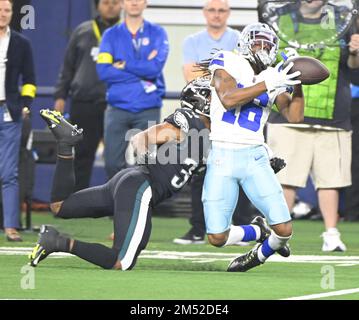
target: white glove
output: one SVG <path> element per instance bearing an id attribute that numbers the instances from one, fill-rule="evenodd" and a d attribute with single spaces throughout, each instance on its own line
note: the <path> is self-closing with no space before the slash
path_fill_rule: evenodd
<path id="1" fill-rule="evenodd" d="M 293 67 L 294 63 L 290 62 L 286 68 L 282 70 L 283 61 L 279 63 L 274 67 L 264 71 L 264 80 L 268 93 L 278 89 L 287 88 L 285 87 L 301 84 L 301 81 L 297 79 L 293 80 L 301 74 L 300 70 L 290 74 L 288 74 L 289 70 Z"/>

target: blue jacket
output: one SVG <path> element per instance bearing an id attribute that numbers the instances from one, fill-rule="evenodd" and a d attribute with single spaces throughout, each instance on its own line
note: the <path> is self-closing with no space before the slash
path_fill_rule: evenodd
<path id="1" fill-rule="evenodd" d="M 353 84 L 351 88 L 352 92 L 352 98 L 356 98 L 355 99 L 359 98 L 359 86 L 354 85 Z"/>
<path id="2" fill-rule="evenodd" d="M 160 108 L 162 105 L 162 98 L 165 93 L 165 84 L 162 72 L 168 55 L 169 48 L 167 35 L 165 31 L 162 27 L 144 20 L 143 27 L 133 36 L 127 28 L 125 22 L 108 29 L 104 34 L 100 47 L 100 52 L 97 62 L 97 71 L 100 79 L 107 83 L 107 101 L 110 105 L 135 113 L 151 108 Z M 112 65 L 116 62 L 123 62 L 124 65 L 120 70 Z M 153 50 L 157 50 L 157 55 L 149 61 L 148 57 Z"/>
<path id="3" fill-rule="evenodd" d="M 36 92 L 34 67 L 32 50 L 31 48 L 30 41 L 22 35 L 11 29 L 10 36 L 10 40 L 7 53 L 6 72 L 5 84 L 6 100 L 7 106 L 13 120 L 18 121 L 21 115 L 23 107 L 29 107 L 34 97 Z M 22 78 L 22 89 L 20 94 L 19 90 L 19 83 L 20 75 Z"/>

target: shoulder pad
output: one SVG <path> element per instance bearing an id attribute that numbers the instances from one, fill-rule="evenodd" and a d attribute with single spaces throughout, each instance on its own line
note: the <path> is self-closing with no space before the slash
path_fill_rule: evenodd
<path id="1" fill-rule="evenodd" d="M 217 70 L 220 69 L 226 70 L 231 76 L 237 80 L 239 78 L 244 74 L 249 75 L 253 73 L 253 69 L 247 59 L 242 55 L 235 52 L 227 51 L 222 51 L 222 53 L 215 61 L 215 56 L 213 59 L 209 68 L 212 73 Z"/>

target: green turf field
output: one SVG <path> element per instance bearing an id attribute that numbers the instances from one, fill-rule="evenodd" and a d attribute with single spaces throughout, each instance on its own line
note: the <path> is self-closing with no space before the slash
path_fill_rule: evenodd
<path id="1" fill-rule="evenodd" d="M 310 295 L 330 293 L 328 297 L 321 295 L 307 298 L 316 299 L 359 299 L 359 223 L 340 223 L 340 231 L 349 251 L 342 253 L 323 254 L 320 250 L 322 242 L 320 235 L 323 230 L 323 222 L 311 221 L 294 221 L 294 236 L 291 242 L 292 256 L 287 259 L 276 256 L 265 264 L 246 273 L 225 273 L 228 263 L 239 253 L 246 252 L 251 247 L 236 247 L 216 248 L 209 245 L 194 245 L 186 246 L 173 244 L 172 239 L 185 233 L 189 226 L 186 218 L 153 218 L 152 236 L 146 250 L 142 253 L 134 270 L 125 272 L 103 270 L 77 258 L 62 255 L 50 257 L 42 262 L 35 269 L 28 267 L 26 254 L 36 241 L 37 233 L 23 233 L 24 242 L 15 244 L 4 241 L 4 235 L 0 233 L 0 299 L 127 299 L 131 300 L 144 299 L 168 299 L 172 300 L 191 299 L 215 299 L 219 300 L 256 299 L 285 299 Z M 45 223 L 57 226 L 61 231 L 81 240 L 102 243 L 110 246 L 110 242 L 106 239 L 112 228 L 112 221 L 108 219 L 60 220 L 43 213 L 33 214 L 33 225 Z"/>

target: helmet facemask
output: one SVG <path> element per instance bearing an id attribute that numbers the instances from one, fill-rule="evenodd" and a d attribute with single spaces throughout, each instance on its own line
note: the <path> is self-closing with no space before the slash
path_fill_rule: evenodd
<path id="1" fill-rule="evenodd" d="M 276 52 L 274 54 L 275 48 L 275 43 L 270 40 L 265 36 L 263 34 L 259 40 L 258 38 L 259 36 L 255 37 L 258 39 L 252 41 L 251 46 L 251 50 L 254 55 L 256 55 L 265 66 L 270 66 L 273 62 L 273 54 L 275 58 Z M 253 48 L 255 46 L 260 47 L 260 49 L 255 52 Z"/>
<path id="2" fill-rule="evenodd" d="M 270 66 L 275 62 L 278 49 L 278 38 L 273 30 L 267 25 L 260 23 L 256 23 L 246 27 L 242 32 L 239 43 L 239 51 L 254 64 L 260 63 L 260 69 L 265 69 Z M 255 47 L 259 47 L 259 49 L 255 51 Z"/>

